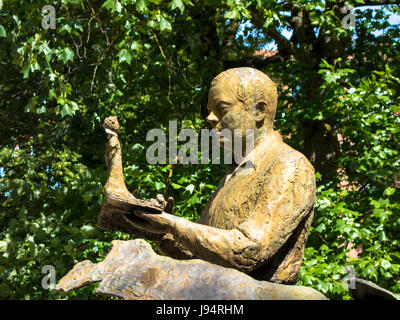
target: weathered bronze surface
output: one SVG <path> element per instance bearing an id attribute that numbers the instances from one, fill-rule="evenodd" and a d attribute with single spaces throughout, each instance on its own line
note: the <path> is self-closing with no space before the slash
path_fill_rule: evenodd
<path id="1" fill-rule="evenodd" d="M 255 148 L 245 155 L 244 160 L 228 167 L 227 173 L 208 202 L 200 219 L 195 223 L 169 213 L 165 199 L 140 203 L 127 190 L 123 178 L 121 149 L 116 132 L 119 126 L 115 117 L 107 118 L 104 126 L 108 135 L 106 159 L 109 170 L 109 175 L 103 191 L 107 200 L 100 213 L 98 226 L 108 230 L 117 230 L 155 241 L 161 253 L 174 259 L 157 256 L 143 249 L 151 263 L 143 259 L 143 269 L 129 269 L 131 265 L 141 264 L 141 256 L 118 253 L 125 244 L 114 242 L 114 252 L 110 253 L 105 262 L 96 266 L 87 262 L 80 263 L 61 282 L 58 288 L 66 290 L 86 281 L 102 281 L 100 292 L 112 292 L 129 299 L 140 297 L 122 290 L 126 287 L 132 287 L 140 274 L 155 273 L 154 291 L 149 284 L 143 297 L 166 298 L 207 299 L 240 298 L 238 289 L 221 290 L 216 283 L 243 283 L 246 299 L 287 299 L 317 297 L 324 299 L 323 295 L 295 286 L 283 286 L 296 282 L 310 225 L 312 221 L 315 198 L 315 176 L 313 167 L 303 155 L 283 142 L 280 134 L 272 129 L 277 103 L 277 91 L 275 85 L 263 72 L 250 68 L 235 68 L 221 73 L 212 82 L 207 106 L 210 113 L 206 119 L 217 130 L 227 129 L 232 131 L 239 128 L 243 142 L 242 150 L 233 150 L 234 154 L 245 151 L 247 129 L 253 130 Z M 174 297 L 157 291 L 162 290 L 157 284 L 162 278 L 169 279 L 168 273 L 161 273 L 160 261 L 168 261 L 171 265 L 169 272 L 181 272 L 189 265 L 199 272 L 194 278 L 183 278 L 174 284 Z M 213 282 L 201 287 L 201 278 L 206 269 Z M 102 271 L 103 265 L 119 271 L 111 275 Z M 76 284 L 68 285 L 75 274 L 80 279 Z M 255 293 L 258 286 L 263 289 L 261 296 Z M 143 241 L 135 242 L 135 246 L 144 247 Z M 187 261 L 179 261 L 175 259 L 196 259 Z M 119 285 L 108 285 L 115 280 Z M 309 297 L 305 292 L 312 292 Z M 220 137 L 222 145 L 224 137 Z"/>
<path id="2" fill-rule="evenodd" d="M 120 127 L 116 117 L 112 116 L 105 119 L 103 126 L 107 135 L 107 140 L 105 160 L 108 168 L 108 176 L 103 190 L 106 200 L 101 209 L 98 221 L 98 226 L 104 229 L 124 232 L 147 238 L 153 240 L 160 239 L 161 235 L 155 235 L 134 227 L 127 222 L 127 217 L 132 216 L 133 208 L 139 208 L 146 209 L 150 212 L 159 213 L 163 211 L 163 206 L 157 202 L 144 201 L 136 198 L 130 193 L 126 187 L 123 176 L 122 157 L 122 153 L 120 144 L 117 133 Z"/>
<path id="3" fill-rule="evenodd" d="M 391 292 L 381 287 L 370 281 L 362 279 L 356 277 L 352 279 L 353 283 L 349 283 L 349 291 L 352 297 L 356 300 L 400 300 Z"/>
<path id="4" fill-rule="evenodd" d="M 140 239 L 128 241 L 122 241 L 114 240 L 112 249 L 103 262 L 94 264 L 87 260 L 78 263 L 66 276 L 62 278 L 57 286 L 57 291 L 66 292 L 100 280 L 96 293 L 130 299 L 160 299 L 177 300 L 196 299 L 200 300 L 213 299 L 262 299 L 266 300 L 287 299 L 325 299 L 324 295 L 313 289 L 300 286 L 292 286 L 276 284 L 264 281 L 258 281 L 236 270 L 226 268 L 200 260 L 192 260 L 182 261 L 155 254 L 148 243 Z"/>
<path id="5" fill-rule="evenodd" d="M 279 133 L 273 130 L 273 123 L 277 102 L 277 92 L 276 87 L 266 74 L 251 68 L 237 68 L 228 70 L 218 75 L 212 82 L 207 106 L 210 113 L 206 119 L 216 129 L 241 130 L 244 142 L 246 138 L 246 129 L 254 130 L 254 150 L 240 163 L 229 167 L 218 188 L 210 198 L 200 219 L 195 223 L 167 213 L 153 214 L 135 211 L 136 215 L 148 220 L 148 225 L 135 225 L 145 231 L 168 234 L 158 243 L 159 251 L 177 258 L 198 258 L 227 267 L 231 267 L 246 273 L 259 280 L 265 280 L 278 283 L 294 284 L 297 278 L 310 225 L 312 221 L 315 198 L 315 174 L 312 166 L 305 156 L 284 143 Z M 248 161 L 253 169 L 241 169 L 249 166 Z M 185 251 L 176 252 L 183 247 Z M 238 153 L 244 150 L 233 150 Z M 156 224 L 157 230 L 153 229 Z"/>

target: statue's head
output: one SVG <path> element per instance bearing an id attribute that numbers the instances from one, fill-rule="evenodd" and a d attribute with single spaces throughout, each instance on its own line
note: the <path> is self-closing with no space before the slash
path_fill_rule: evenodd
<path id="1" fill-rule="evenodd" d="M 219 74 L 213 79 L 209 93 L 208 102 L 207 106 L 209 113 L 206 120 L 217 130 L 227 129 L 231 130 L 238 129 L 242 129 L 242 136 L 244 136 L 246 129 L 253 129 L 257 132 L 267 132 L 272 129 L 277 105 L 277 90 L 275 84 L 265 73 L 253 68 L 244 67 L 229 69 Z"/>
<path id="2" fill-rule="evenodd" d="M 117 117 L 113 116 L 108 116 L 104 121 L 103 125 L 104 129 L 108 129 L 115 132 L 118 132 L 119 128 L 120 128 L 119 123 L 117 119 Z"/>

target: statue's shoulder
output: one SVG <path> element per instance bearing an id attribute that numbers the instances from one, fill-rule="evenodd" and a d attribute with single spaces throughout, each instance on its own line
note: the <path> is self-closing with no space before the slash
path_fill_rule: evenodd
<path id="1" fill-rule="evenodd" d="M 274 159 L 274 164 L 277 165 L 286 167 L 289 166 L 295 166 L 297 170 L 302 172 L 306 171 L 315 176 L 315 170 L 311 163 L 304 154 L 295 149 L 283 142 L 281 142 L 282 146 L 276 153 Z"/>

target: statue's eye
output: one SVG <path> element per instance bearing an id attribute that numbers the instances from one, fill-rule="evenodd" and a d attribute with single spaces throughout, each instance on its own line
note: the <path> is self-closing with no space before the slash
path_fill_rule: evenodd
<path id="1" fill-rule="evenodd" d="M 218 104 L 218 109 L 221 115 L 225 115 L 227 113 L 229 106 L 227 103 L 223 102 L 222 102 Z"/>

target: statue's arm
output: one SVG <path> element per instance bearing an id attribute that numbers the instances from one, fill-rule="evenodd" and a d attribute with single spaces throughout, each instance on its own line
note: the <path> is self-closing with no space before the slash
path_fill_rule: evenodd
<path id="1" fill-rule="evenodd" d="M 247 220 L 234 229 L 224 230 L 209 226 L 193 223 L 181 217 L 168 216 L 170 231 L 174 237 L 178 241 L 198 258 L 246 272 L 250 272 L 254 270 L 260 265 L 269 260 L 286 242 L 301 220 L 312 211 L 315 199 L 315 180 L 313 168 L 308 164 L 306 159 L 301 159 L 294 161 L 282 162 L 274 167 L 275 177 L 265 182 L 261 198 L 258 202 L 254 211 Z"/>
<path id="2" fill-rule="evenodd" d="M 155 242 L 157 248 L 159 252 L 163 255 L 171 257 L 177 259 L 193 259 L 194 255 L 180 243 L 174 239 L 173 235 L 170 233 L 166 233 L 168 234 L 163 235 L 161 239 Z"/>
<path id="3" fill-rule="evenodd" d="M 228 230 L 224 230 L 209 226 L 191 222 L 183 218 L 174 216 L 168 217 L 171 232 L 176 240 L 191 252 L 198 258 L 224 266 L 231 267 L 244 271 L 251 271 L 254 264 L 250 256 L 250 260 L 246 255 L 247 250 L 257 246 L 257 242 L 247 238 L 243 233 L 236 229 Z"/>

